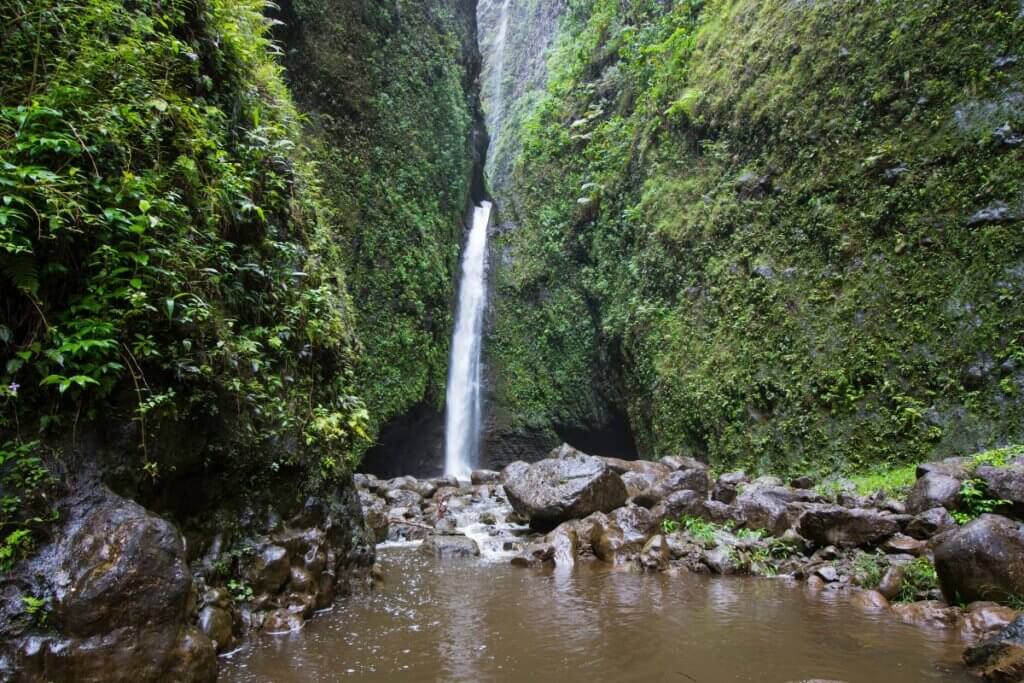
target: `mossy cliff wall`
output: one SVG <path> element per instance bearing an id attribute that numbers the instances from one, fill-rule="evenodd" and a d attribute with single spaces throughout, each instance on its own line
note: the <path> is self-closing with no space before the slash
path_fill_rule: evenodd
<path id="1" fill-rule="evenodd" d="M 883 461 L 908 461 L 985 447 L 1024 437 L 1024 12 L 1017 0 L 955 2 L 734 0 L 623 3 L 595 0 L 569 3 L 547 76 L 547 95 L 534 105 L 518 132 L 523 144 L 510 180 L 498 192 L 518 229 L 505 235 L 497 278 L 495 328 L 487 345 L 497 373 L 497 407 L 513 425 L 600 424 L 612 408 L 624 409 L 645 455 L 689 452 L 721 465 L 783 470 L 850 469 Z"/>

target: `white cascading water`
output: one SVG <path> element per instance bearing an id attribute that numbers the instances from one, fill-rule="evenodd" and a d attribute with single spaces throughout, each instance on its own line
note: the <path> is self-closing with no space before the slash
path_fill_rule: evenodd
<path id="1" fill-rule="evenodd" d="M 452 344 L 446 400 L 445 473 L 467 481 L 477 459 L 481 419 L 481 361 L 483 316 L 486 303 L 486 270 L 487 234 L 492 204 L 486 201 L 474 209 L 472 226 L 462 258 L 462 271 Z"/>

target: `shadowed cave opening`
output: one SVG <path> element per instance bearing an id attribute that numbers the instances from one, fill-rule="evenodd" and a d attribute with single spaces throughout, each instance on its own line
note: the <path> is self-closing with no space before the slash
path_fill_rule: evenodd
<path id="1" fill-rule="evenodd" d="M 622 412 L 612 410 L 605 424 L 595 427 L 584 427 L 564 425 L 556 425 L 554 429 L 560 440 L 587 454 L 629 460 L 639 460 L 639 454 L 631 427 L 627 418 Z"/>

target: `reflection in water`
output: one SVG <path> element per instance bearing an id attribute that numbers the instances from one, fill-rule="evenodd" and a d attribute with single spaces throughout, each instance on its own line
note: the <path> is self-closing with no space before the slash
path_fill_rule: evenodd
<path id="1" fill-rule="evenodd" d="M 780 580 L 712 579 L 690 575 L 640 575 L 584 563 L 572 572 L 521 570 L 502 564 L 470 562 L 439 565 L 408 548 L 381 551 L 387 584 L 375 593 L 350 598 L 294 635 L 264 638 L 222 662 L 223 680 L 232 683 L 314 683 L 342 681 L 529 681 L 563 683 L 610 681 L 676 681 L 698 683 L 737 681 L 780 683 L 819 678 L 855 683 L 971 682 L 956 663 L 962 646 L 946 636 L 903 625 L 884 614 L 866 614 L 848 606 L 844 597 L 812 594 L 801 585 Z"/>

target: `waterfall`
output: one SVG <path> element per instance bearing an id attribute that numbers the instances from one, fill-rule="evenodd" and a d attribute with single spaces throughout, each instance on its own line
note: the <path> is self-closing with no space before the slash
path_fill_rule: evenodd
<path id="1" fill-rule="evenodd" d="M 483 315 L 486 302 L 486 258 L 487 234 L 492 204 L 486 201 L 474 209 L 472 226 L 462 259 L 462 270 L 452 343 L 446 401 L 445 473 L 467 480 L 477 460 L 481 420 L 481 363 Z"/>

